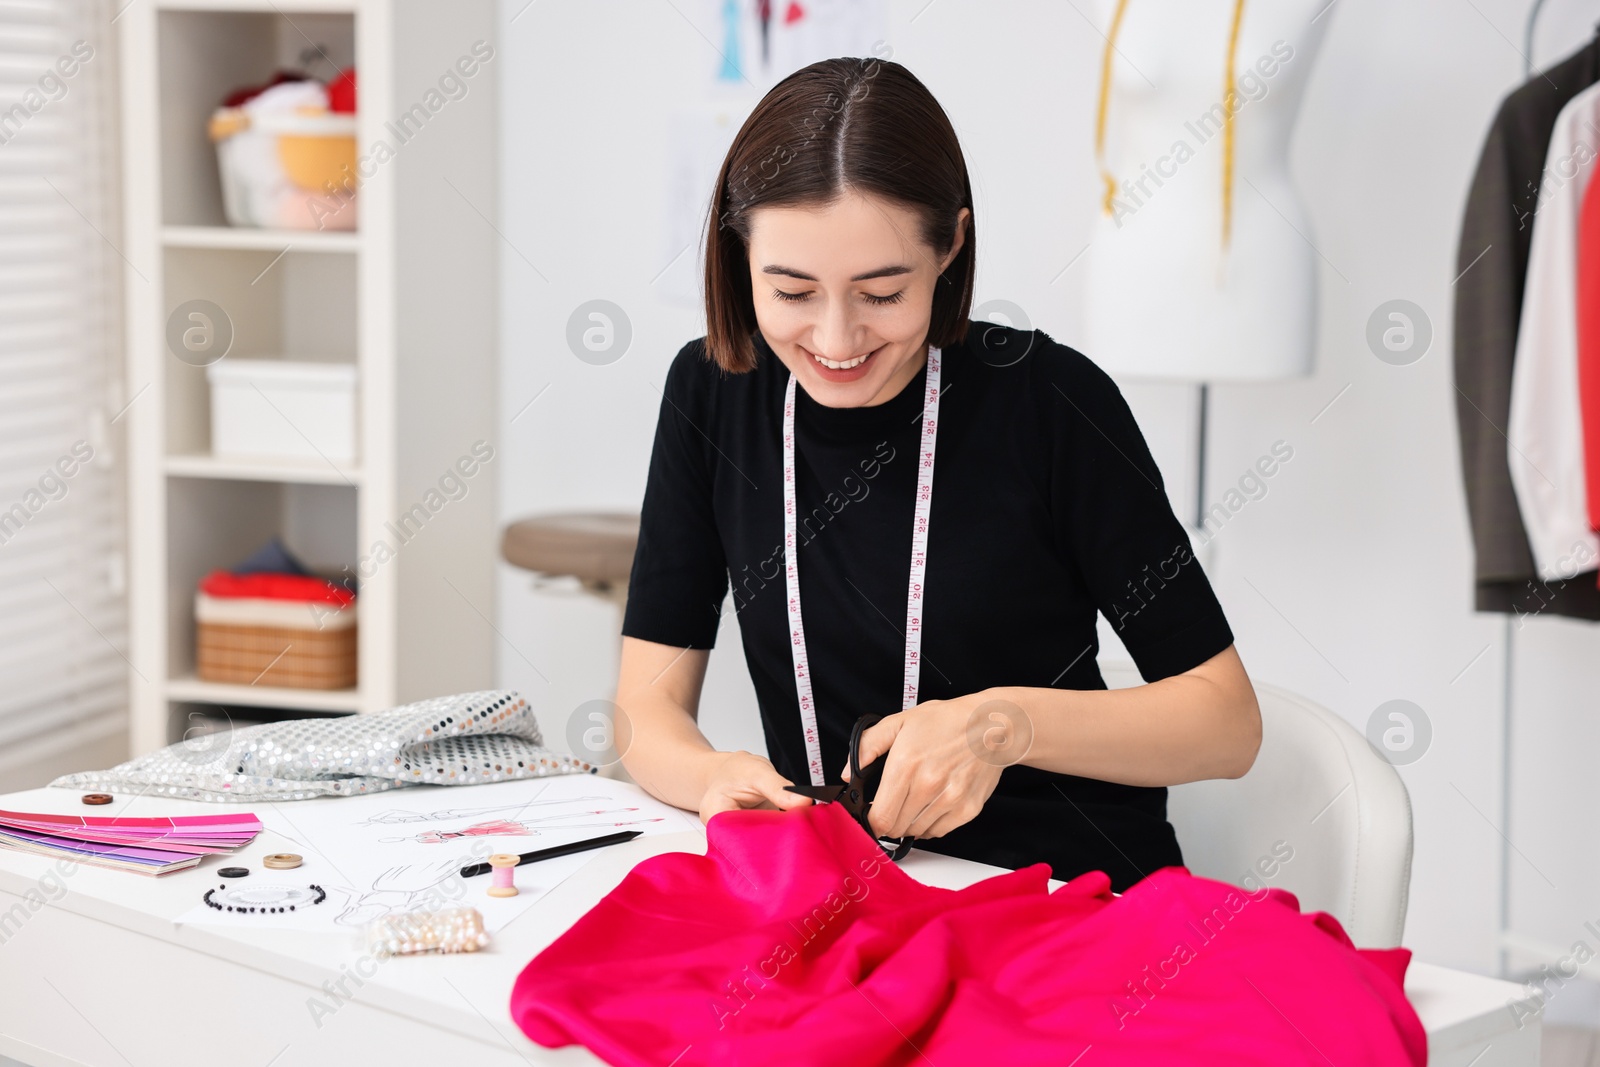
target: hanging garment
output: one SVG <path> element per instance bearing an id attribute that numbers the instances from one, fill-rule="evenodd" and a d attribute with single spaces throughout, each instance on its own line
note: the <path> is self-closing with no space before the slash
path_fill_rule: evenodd
<path id="1" fill-rule="evenodd" d="M 1538 575 L 1545 581 L 1567 580 L 1600 564 L 1600 542 L 1589 525 L 1577 359 L 1577 296 L 1578 226 L 1584 195 L 1594 170 L 1600 131 L 1600 84 L 1582 91 L 1560 112 L 1548 146 L 1541 190 L 1533 220 L 1529 262 L 1517 339 L 1507 430 L 1508 465 Z"/>
<path id="2" fill-rule="evenodd" d="M 1454 287 L 1454 373 L 1464 484 L 1475 551 L 1475 609 L 1480 611 L 1553 613 L 1600 621 L 1600 589 L 1595 589 L 1595 575 L 1587 572 L 1553 590 L 1539 582 L 1510 474 L 1505 434 L 1511 402 L 1511 383 L 1534 215 L 1550 136 L 1561 109 L 1581 91 L 1600 81 L 1600 43 L 1598 39 L 1528 82 L 1505 98 L 1490 128 L 1470 187 L 1463 219 Z"/>
<path id="3" fill-rule="evenodd" d="M 1591 180 L 1584 195 L 1579 223 L 1576 292 L 1577 312 L 1578 392 L 1583 430 L 1584 462 L 1588 521 L 1591 529 L 1600 530 L 1600 183 Z"/>
<path id="4" fill-rule="evenodd" d="M 649 858 L 520 972 L 511 995 L 511 1016 L 531 1039 L 548 1048 L 580 1043 L 612 1065 L 801 1064 L 993 1064 L 1063 1067 L 1093 1048 L 1086 1062 L 1146 1065 L 1425 1064 L 1426 1033 L 1402 990 L 1409 949 L 1356 950 L 1337 922 L 1325 913 L 1302 914 L 1292 894 L 1263 887 L 1252 892 L 1170 867 L 1155 872 L 1116 897 L 1104 872 L 1088 872 L 1049 893 L 1045 863 L 988 878 L 959 891 L 923 886 L 892 862 L 840 804 L 822 804 L 790 811 L 746 810 L 719 813 L 707 823 L 707 854 L 669 853 Z"/>

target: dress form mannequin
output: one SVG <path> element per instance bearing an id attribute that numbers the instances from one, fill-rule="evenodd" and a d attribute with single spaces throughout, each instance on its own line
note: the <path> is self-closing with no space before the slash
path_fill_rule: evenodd
<path id="1" fill-rule="evenodd" d="M 1117 184 L 1112 216 L 1096 210 L 1087 293 L 1087 353 L 1112 375 L 1210 382 L 1269 380 L 1309 375 L 1314 347 L 1317 254 L 1307 241 L 1314 238 L 1286 171 L 1288 143 L 1303 91 L 1328 23 L 1328 0 L 1246 0 L 1232 69 L 1238 98 L 1233 120 L 1231 219 L 1224 244 L 1224 89 L 1235 0 L 1128 0 L 1113 54 L 1106 116 L 1104 165 Z M 1109 31 L 1117 0 L 1100 0 L 1100 26 Z"/>

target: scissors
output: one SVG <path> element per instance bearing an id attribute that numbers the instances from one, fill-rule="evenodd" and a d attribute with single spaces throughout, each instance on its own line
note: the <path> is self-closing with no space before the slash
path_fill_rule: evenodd
<path id="1" fill-rule="evenodd" d="M 880 837 L 873 831 L 868 818 L 873 798 L 880 783 L 887 754 L 879 758 L 863 769 L 859 764 L 859 749 L 862 733 L 883 718 L 879 715 L 869 714 L 859 718 L 853 727 L 849 745 L 850 757 L 850 777 L 848 782 L 836 785 L 812 786 L 787 785 L 785 789 L 820 802 L 839 802 L 896 862 L 910 851 L 915 839 L 909 836 L 897 839 Z M 893 842 L 893 848 L 883 842 Z"/>

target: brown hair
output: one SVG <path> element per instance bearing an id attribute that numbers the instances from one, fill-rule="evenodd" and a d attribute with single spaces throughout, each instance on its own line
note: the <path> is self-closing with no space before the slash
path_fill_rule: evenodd
<path id="1" fill-rule="evenodd" d="M 954 244 L 959 210 L 973 207 L 971 187 L 958 139 L 946 114 L 925 86 L 902 64 L 874 58 L 836 58 L 816 62 L 786 77 L 764 96 L 736 134 L 718 175 L 705 248 L 706 351 L 709 357 L 729 373 L 746 373 L 757 366 L 753 338 L 757 329 L 748 260 L 750 213 L 758 207 L 832 203 L 848 189 L 879 195 L 915 211 L 920 219 L 920 238 L 942 258 Z M 942 348 L 965 338 L 972 296 L 975 256 L 974 219 L 969 214 L 963 247 L 935 284 L 927 343 Z"/>

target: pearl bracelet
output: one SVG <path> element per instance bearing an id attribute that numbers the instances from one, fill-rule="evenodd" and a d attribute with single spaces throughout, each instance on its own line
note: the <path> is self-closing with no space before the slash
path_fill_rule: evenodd
<path id="1" fill-rule="evenodd" d="M 481 914 L 473 907 L 458 907 L 442 910 L 399 913 L 378 918 L 369 923 L 364 933 L 367 949 L 381 956 L 407 955 L 433 952 L 446 953 L 473 952 L 489 945 L 489 936 L 484 928 Z"/>

